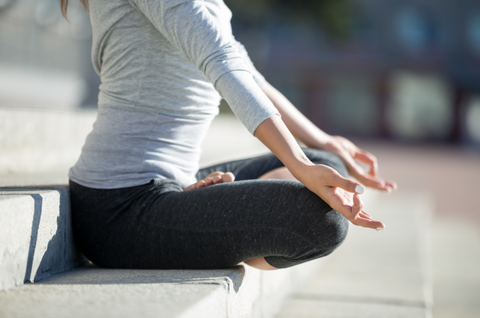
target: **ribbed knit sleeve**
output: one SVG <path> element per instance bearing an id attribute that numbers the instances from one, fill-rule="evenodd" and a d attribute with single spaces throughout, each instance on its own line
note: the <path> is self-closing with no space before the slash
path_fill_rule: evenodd
<path id="1" fill-rule="evenodd" d="M 239 51 L 237 43 L 232 36 L 223 32 L 216 20 L 207 9 L 203 1 L 173 0 L 129 0 L 139 10 L 140 10 L 155 27 L 160 32 L 202 72 L 220 94 L 228 103 L 237 116 L 252 134 L 260 123 L 273 114 L 279 113 L 257 84 L 263 78 L 258 78 L 257 83 Z"/>

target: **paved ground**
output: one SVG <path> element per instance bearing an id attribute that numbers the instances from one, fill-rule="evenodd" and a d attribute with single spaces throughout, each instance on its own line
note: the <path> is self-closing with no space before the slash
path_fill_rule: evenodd
<path id="1" fill-rule="evenodd" d="M 480 207 L 478 201 L 478 191 L 480 187 L 480 149 L 474 150 L 458 146 L 432 145 L 417 145 L 383 142 L 357 141 L 360 145 L 374 153 L 379 159 L 380 172 L 384 177 L 393 179 L 403 188 L 427 190 L 434 196 L 436 203 L 436 217 L 453 217 L 475 223 L 480 230 Z"/>
<path id="2" fill-rule="evenodd" d="M 359 141 L 357 143 L 378 156 L 381 174 L 398 182 L 400 189 L 428 191 L 434 199 L 435 204 L 432 233 L 433 254 L 434 318 L 480 318 L 480 237 L 480 206 L 478 193 L 480 189 L 480 151 L 459 147 L 440 145 L 418 145 L 365 141 Z"/>

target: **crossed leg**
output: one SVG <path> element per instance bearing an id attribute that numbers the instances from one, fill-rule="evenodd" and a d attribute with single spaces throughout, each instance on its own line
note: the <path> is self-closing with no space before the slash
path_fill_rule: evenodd
<path id="1" fill-rule="evenodd" d="M 282 167 L 275 169 L 268 172 L 259 177 L 258 179 L 277 179 L 292 180 L 296 180 L 294 177 L 286 167 Z M 276 270 L 276 268 L 267 263 L 264 257 L 260 257 L 252 259 L 243 262 L 255 268 L 263 270 Z"/>
<path id="2" fill-rule="evenodd" d="M 196 183 L 191 185 L 185 189 L 185 191 L 200 188 L 219 183 L 224 183 L 233 182 L 235 179 L 234 173 L 230 172 L 214 171 Z M 267 159 L 271 162 L 269 168 L 265 167 L 268 171 L 259 176 L 257 179 L 266 179 L 289 180 L 297 180 L 284 165 L 280 163 L 278 159 L 274 158 L 277 160 Z M 331 156 L 335 156 L 331 154 L 326 155 L 323 151 L 318 152 L 317 150 L 305 149 L 305 151 L 312 161 L 318 164 L 323 162 L 325 160 L 331 163 L 339 160 L 332 160 Z M 243 262 L 255 268 L 265 270 L 275 270 L 278 269 L 268 264 L 264 257 L 257 257 Z M 319 153 L 320 162 L 311 157 L 318 156 Z M 263 157 L 267 158 L 268 155 Z M 226 166 L 221 168 L 227 168 Z"/>
<path id="3" fill-rule="evenodd" d="M 215 184 L 233 182 L 235 178 L 232 172 L 227 172 L 225 173 L 220 171 L 216 171 L 211 173 L 205 178 L 185 188 L 185 191 L 191 190 L 204 187 Z M 290 172 L 286 167 L 281 167 L 273 170 L 269 171 L 258 178 L 259 179 L 277 179 L 292 180 L 296 180 Z M 276 270 L 276 268 L 267 263 L 264 257 L 257 257 L 243 262 L 247 264 L 252 267 L 263 270 Z"/>

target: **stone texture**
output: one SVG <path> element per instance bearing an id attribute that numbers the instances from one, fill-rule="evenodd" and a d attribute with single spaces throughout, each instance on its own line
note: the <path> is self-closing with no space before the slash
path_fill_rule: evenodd
<path id="1" fill-rule="evenodd" d="M 14 286 L 23 284 L 23 282 L 34 282 L 56 273 L 71 269 L 82 261 L 74 246 L 70 223 L 70 205 L 67 187 L 58 187 L 47 190 L 37 189 L 0 189 L 0 290 L 5 290 Z"/>
<path id="2" fill-rule="evenodd" d="M 173 317 L 192 318 L 196 317 L 207 318 L 211 317 L 215 318 L 226 317 L 227 309 L 226 295 L 224 287 L 218 284 L 186 284 L 164 283 L 137 283 L 124 285 L 118 284 L 92 284 L 24 285 L 0 296 L 0 316 L 5 317 L 69 317 L 73 318 L 94 317 Z"/>
<path id="3" fill-rule="evenodd" d="M 0 316 L 33 317 L 140 317 L 225 317 L 232 303 L 228 301 L 230 294 L 237 295 L 243 286 L 244 274 L 243 267 L 221 270 L 136 270 L 102 269 L 91 265 L 77 270 L 56 275 L 39 283 L 25 285 L 0 294 Z M 248 306 L 243 306 L 244 312 L 248 310 Z M 21 306 L 27 302 L 29 306 Z M 245 315 L 235 315 L 240 318 Z"/>
<path id="4" fill-rule="evenodd" d="M 317 300 L 314 301 L 294 299 L 278 318 L 315 318 L 319 317 L 338 318 L 401 318 L 424 317 L 427 315 L 424 308 L 378 303 L 353 302 Z"/>
<path id="5" fill-rule="evenodd" d="M 313 262 L 308 265 L 275 272 L 263 272 L 249 267 L 239 266 L 231 269 L 215 270 L 137 270 L 103 269 L 91 265 L 72 271 L 55 275 L 38 283 L 24 285 L 0 293 L 0 317 L 115 317 L 215 317 L 227 317 L 231 318 L 250 317 L 266 318 L 274 316 L 290 293 L 299 288 L 306 277 L 318 270 L 319 262 Z"/>

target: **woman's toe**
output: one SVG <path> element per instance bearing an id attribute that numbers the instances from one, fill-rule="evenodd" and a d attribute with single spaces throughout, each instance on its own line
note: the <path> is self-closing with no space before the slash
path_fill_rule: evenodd
<path id="1" fill-rule="evenodd" d="M 232 172 L 228 172 L 224 174 L 221 177 L 223 182 L 233 182 L 235 179 L 235 177 Z"/>
<path id="2" fill-rule="evenodd" d="M 207 178 L 212 177 L 220 176 L 225 173 L 221 172 L 223 171 L 217 171 L 210 173 L 207 177 Z"/>

